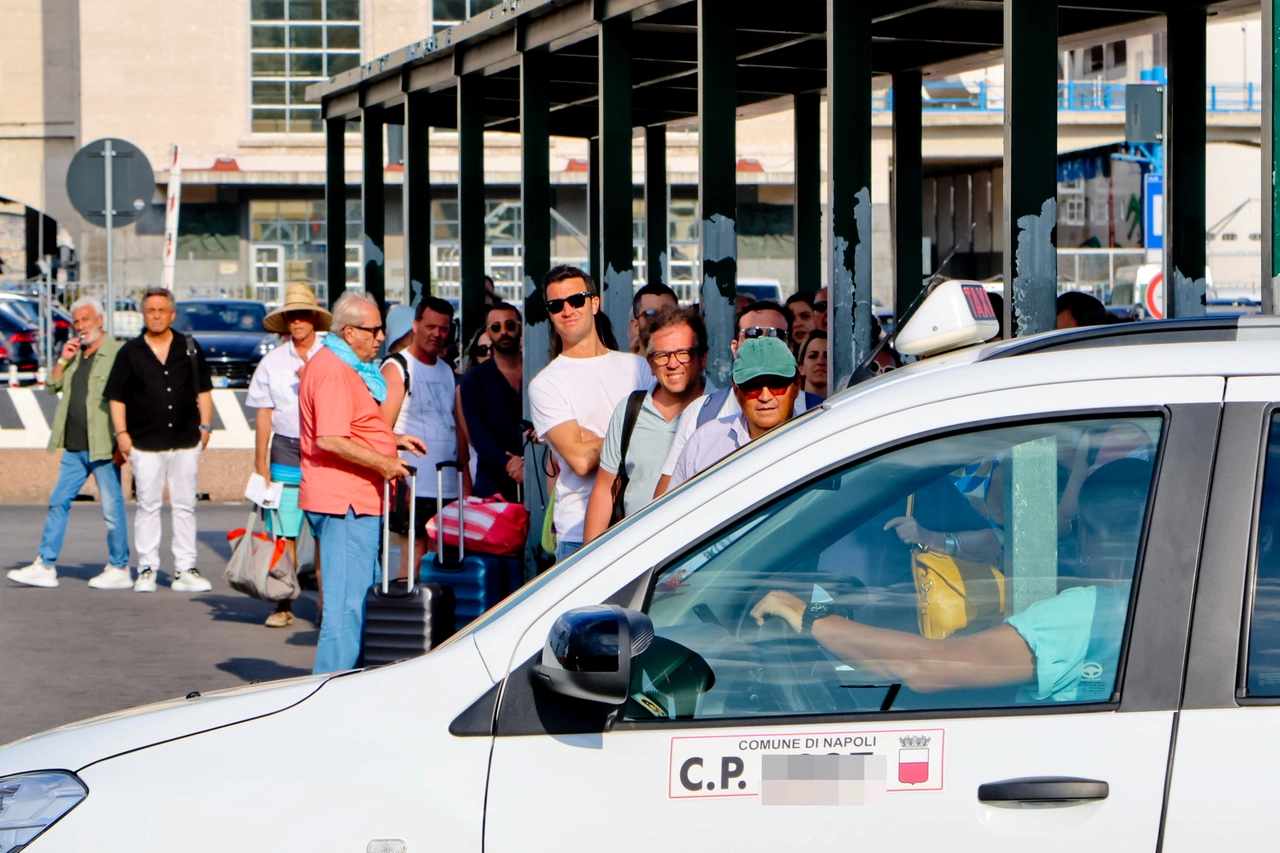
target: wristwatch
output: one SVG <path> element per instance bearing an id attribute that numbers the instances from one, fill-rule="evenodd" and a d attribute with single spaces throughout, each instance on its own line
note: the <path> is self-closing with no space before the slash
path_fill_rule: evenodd
<path id="1" fill-rule="evenodd" d="M 804 636 L 812 636 L 813 622 L 831 615 L 831 601 L 810 603 L 803 613 L 800 630 L 800 634 Z"/>

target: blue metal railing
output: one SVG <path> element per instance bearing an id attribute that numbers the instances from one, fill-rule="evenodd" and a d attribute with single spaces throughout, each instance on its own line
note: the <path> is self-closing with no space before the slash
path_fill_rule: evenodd
<path id="1" fill-rule="evenodd" d="M 1125 84 L 1082 81 L 1068 81 L 1058 83 L 1058 107 L 1060 111 L 1123 111 L 1125 107 Z M 971 87 L 957 85 L 944 90 L 945 96 L 930 97 L 926 92 L 922 106 L 925 112 L 965 111 L 972 112 L 1002 112 L 1004 105 L 1003 85 L 981 81 Z M 1209 84 L 1206 89 L 1206 110 L 1213 113 L 1260 112 L 1262 108 L 1261 87 L 1253 82 L 1241 83 Z M 891 89 L 875 93 L 872 107 L 876 111 L 888 111 L 892 109 L 893 93 Z"/>

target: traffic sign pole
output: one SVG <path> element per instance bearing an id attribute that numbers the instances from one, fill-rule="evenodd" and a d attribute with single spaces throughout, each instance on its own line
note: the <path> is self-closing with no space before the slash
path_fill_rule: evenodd
<path id="1" fill-rule="evenodd" d="M 107 280 L 105 306 L 106 333 L 114 338 L 115 328 L 114 317 L 116 304 L 114 279 L 113 236 L 114 201 L 113 190 L 114 153 L 111 139 L 106 139 L 103 146 L 105 202 L 104 209 L 106 236 L 106 250 Z"/>

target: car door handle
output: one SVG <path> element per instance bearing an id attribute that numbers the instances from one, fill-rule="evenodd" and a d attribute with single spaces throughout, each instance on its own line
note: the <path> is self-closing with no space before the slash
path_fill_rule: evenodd
<path id="1" fill-rule="evenodd" d="M 1109 794 L 1108 782 L 1074 777 L 1045 776 L 1017 778 L 981 784 L 978 789 L 978 800 L 985 803 L 1062 803 L 1067 804 L 1106 799 Z"/>

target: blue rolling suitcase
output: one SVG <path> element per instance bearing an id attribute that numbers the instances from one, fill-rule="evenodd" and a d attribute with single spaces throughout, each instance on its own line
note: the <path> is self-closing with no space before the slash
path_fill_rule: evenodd
<path id="1" fill-rule="evenodd" d="M 436 584 L 453 590 L 455 621 L 455 630 L 463 628 L 523 584 L 523 564 L 520 555 L 465 554 L 465 543 L 460 540 L 456 559 L 446 558 L 443 547 L 443 536 L 438 536 L 436 553 L 426 555 L 421 562 L 419 579 L 425 584 Z M 463 476 L 461 466 L 455 462 L 437 463 L 437 517 L 443 522 L 444 502 L 442 497 L 444 470 L 450 468 L 455 469 L 458 481 L 458 495 L 462 493 Z M 459 532 L 463 530 L 463 502 L 460 498 L 457 502 Z"/>

